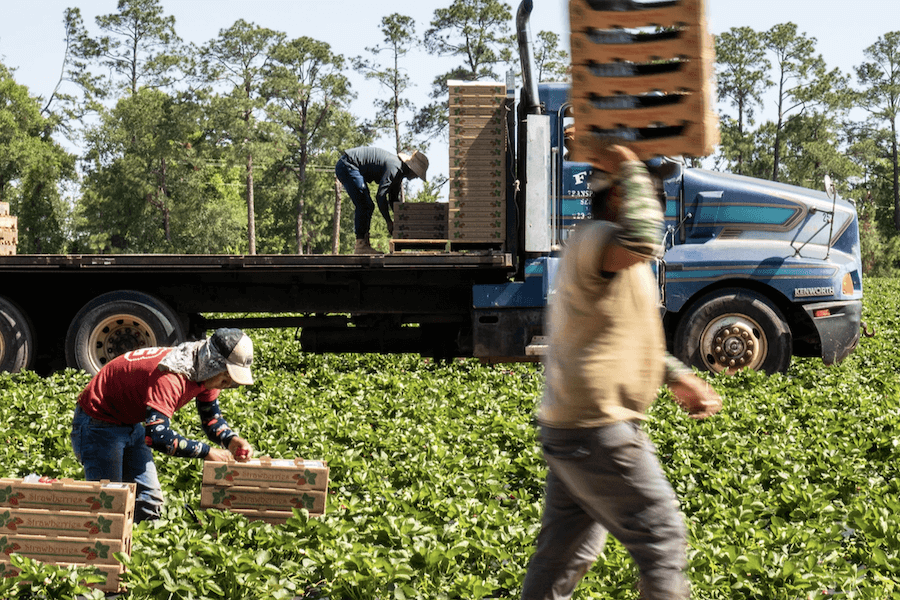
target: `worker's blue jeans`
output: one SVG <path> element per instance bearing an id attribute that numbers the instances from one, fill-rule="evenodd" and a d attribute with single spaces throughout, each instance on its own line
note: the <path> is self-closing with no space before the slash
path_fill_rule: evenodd
<path id="1" fill-rule="evenodd" d="M 71 438 L 74 453 L 85 470 L 86 479 L 90 481 L 108 480 L 115 482 L 136 482 L 135 522 L 159 518 L 163 497 L 150 446 L 146 445 L 143 424 L 117 425 L 90 418 L 77 405 L 73 419 Z"/>
<path id="2" fill-rule="evenodd" d="M 656 455 L 655 448 L 636 422 L 622 422 L 591 429 L 557 429 L 542 427 L 540 434 L 545 459 L 549 468 L 546 485 L 545 507 L 536 550 L 529 565 L 521 596 L 523 600 L 558 600 L 570 598 L 577 584 L 598 557 L 610 532 L 629 552 L 640 570 L 642 599 L 651 600 L 682 600 L 689 597 L 689 586 L 684 571 L 686 567 L 686 532 L 675 494 L 667 480 Z"/>
<path id="3" fill-rule="evenodd" d="M 337 163 L 335 167 L 336 176 L 349 195 L 355 207 L 354 228 L 356 239 L 363 239 L 368 235 L 375 206 L 361 172 L 343 156 Z"/>

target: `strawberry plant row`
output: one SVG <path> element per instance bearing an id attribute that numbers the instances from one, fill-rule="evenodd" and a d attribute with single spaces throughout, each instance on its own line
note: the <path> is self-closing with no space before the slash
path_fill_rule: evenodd
<path id="1" fill-rule="evenodd" d="M 330 472 L 326 515 L 314 518 L 299 510 L 285 524 L 271 525 L 230 512 L 200 509 L 201 463 L 158 455 L 157 462 L 166 497 L 163 520 L 134 527 L 132 551 L 123 577 L 130 599 L 317 598 L 342 599 L 430 598 L 517 598 L 540 523 L 545 467 L 536 442 L 533 414 L 543 387 L 540 365 L 486 366 L 470 360 L 439 364 L 413 356 L 309 355 L 300 352 L 293 330 L 249 331 L 256 345 L 255 386 L 224 392 L 220 403 L 228 419 L 262 453 L 276 458 L 313 457 L 328 461 Z M 646 425 L 680 500 L 690 532 L 689 571 L 695 599 L 759 599 L 890 598 L 900 596 L 900 372 L 900 332 L 896 315 L 900 280 L 867 279 L 864 319 L 875 330 L 843 364 L 827 367 L 814 359 L 796 359 L 787 374 L 768 377 L 752 372 L 707 377 L 726 400 L 722 413 L 701 423 L 685 417 L 663 391 Z M 43 378 L 33 373 L 0 376 L 0 477 L 21 477 L 33 472 L 58 477 L 82 477 L 68 443 L 72 404 L 88 376 L 68 370 Z M 0 581 L 0 598 L 22 593 L 55 598 L 86 592 L 79 582 L 84 574 L 11 555 L 20 575 Z M 623 547 L 612 540 L 574 597 L 637 600 L 636 573 Z M 185 434 L 202 437 L 196 415 L 187 409 L 176 415 L 175 426 Z"/>

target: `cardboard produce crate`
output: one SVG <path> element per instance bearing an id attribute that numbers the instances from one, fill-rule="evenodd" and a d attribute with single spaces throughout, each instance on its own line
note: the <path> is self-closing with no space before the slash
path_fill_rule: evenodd
<path id="1" fill-rule="evenodd" d="M 572 75 L 571 97 L 575 123 L 575 136 L 570 148 L 570 160 L 596 163 L 596 149 L 605 144 L 615 143 L 627 145 L 643 160 L 664 155 L 706 156 L 712 153 L 719 140 L 718 119 L 715 109 L 714 46 L 705 15 L 705 0 L 681 0 L 656 7 L 640 6 L 632 10 L 594 10 L 588 0 L 570 0 Z"/>
<path id="2" fill-rule="evenodd" d="M 133 519 L 135 492 L 135 484 L 104 481 L 80 481 L 64 479 L 48 483 L 25 483 L 20 479 L 0 478 L 0 507 L 33 508 L 45 510 L 63 510 L 96 513 L 121 513 Z"/>
<path id="3" fill-rule="evenodd" d="M 104 591 L 118 591 L 124 566 L 114 557 L 116 553 L 131 553 L 136 484 L 132 483 L 120 483 L 105 481 L 79 481 L 68 479 L 28 482 L 21 479 L 0 478 L 0 564 L 0 570 L 7 576 L 16 576 L 15 570 L 4 559 L 14 552 L 48 564 L 90 566 L 107 575 L 106 583 L 90 585 Z"/>
<path id="4" fill-rule="evenodd" d="M 290 517 L 292 509 L 307 509 L 311 515 L 324 515 L 326 504 L 329 470 L 326 462 L 321 460 L 291 459 L 276 459 L 262 457 L 245 463 L 208 461 L 204 463 L 200 506 L 205 509 L 212 508 L 242 513 L 251 518 L 258 517 L 269 522 L 282 522 Z"/>
<path id="5" fill-rule="evenodd" d="M 489 210 L 504 209 L 506 205 L 504 198 L 474 198 L 460 197 L 450 199 L 449 204 L 450 211 L 461 209 L 476 209 Z"/>
<path id="6" fill-rule="evenodd" d="M 327 490 L 329 470 L 326 461 L 316 460 L 306 460 L 301 458 L 289 459 L 274 459 L 267 457 L 260 457 L 244 463 L 231 461 L 227 462 L 204 461 L 202 485 L 223 487 L 240 486 L 283 488 L 293 490 Z"/>
<path id="7" fill-rule="evenodd" d="M 104 564 L 121 565 L 113 555 L 120 552 L 131 553 L 131 537 L 123 539 L 90 539 L 48 536 L 22 535 L 1 535 L 0 540 L 0 552 L 5 555 L 15 553 L 48 563 Z"/>
<path id="8" fill-rule="evenodd" d="M 100 539 L 124 539 L 131 536 L 133 525 L 132 515 L 109 513 L 95 513 L 13 508 L 0 508 L 0 532 L 12 535 L 37 535 Z"/>
<path id="9" fill-rule="evenodd" d="M 413 222 L 431 221 L 438 222 L 445 222 L 448 214 L 448 204 L 441 202 L 426 202 L 416 203 L 404 202 L 396 205 L 395 222 L 402 222 L 406 221 Z"/>
<path id="10" fill-rule="evenodd" d="M 207 509 L 212 508 L 223 510 L 259 511 L 263 510 L 290 511 L 295 508 L 308 510 L 310 514 L 321 515 L 325 513 L 327 492 L 323 490 L 301 489 L 296 489 L 281 487 L 262 487 L 232 486 L 228 487 L 204 485 L 201 489 L 201 508 Z"/>

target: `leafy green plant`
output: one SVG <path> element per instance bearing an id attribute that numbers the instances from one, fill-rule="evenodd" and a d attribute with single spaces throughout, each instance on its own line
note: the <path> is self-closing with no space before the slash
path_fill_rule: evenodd
<path id="1" fill-rule="evenodd" d="M 517 598 L 541 519 L 545 468 L 535 437 L 533 413 L 542 391 L 543 375 L 540 365 L 485 366 L 470 360 L 439 364 L 413 356 L 309 355 L 299 352 L 293 330 L 250 331 L 257 348 L 256 385 L 222 393 L 221 404 L 228 421 L 264 455 L 328 460 L 331 471 L 326 515 L 313 518 L 301 509 L 284 525 L 270 525 L 220 510 L 200 511 L 201 463 L 159 455 L 155 458 L 167 499 L 162 520 L 135 527 L 132 554 L 116 556 L 127 565 L 125 600 L 266 598 L 393 599 Z M 796 359 L 786 375 L 767 376 L 753 372 L 706 377 L 725 399 L 725 409 L 713 419 L 697 422 L 685 416 L 663 391 L 645 424 L 678 496 L 690 531 L 689 570 L 695 599 L 821 600 L 827 598 L 900 598 L 900 376 L 899 280 L 868 278 L 863 320 L 874 331 L 843 364 L 828 367 L 813 359 Z M 0 473 L 13 478 L 35 472 L 58 477 L 83 477 L 67 442 L 72 410 L 87 375 L 67 370 L 45 378 L 29 373 L 0 375 Z M 623 547 L 612 539 L 574 597 L 637 600 L 637 572 Z M 31 581 L 33 597 L 69 597 L 62 588 L 49 588 L 78 577 L 35 562 L 30 575 L 0 581 L 0 597 L 10 597 L 17 581 Z M 175 426 L 186 435 L 203 436 L 194 410 L 176 413 Z"/>

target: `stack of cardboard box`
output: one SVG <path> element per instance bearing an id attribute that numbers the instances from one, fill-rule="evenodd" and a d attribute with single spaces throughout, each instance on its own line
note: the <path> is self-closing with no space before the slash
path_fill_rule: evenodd
<path id="1" fill-rule="evenodd" d="M 451 243 L 502 244 L 506 236 L 506 163 L 507 141 L 506 118 L 506 88 L 504 84 L 493 82 L 471 82 L 449 81 L 450 179 L 449 204 L 449 234 Z"/>
<path id="2" fill-rule="evenodd" d="M 713 40 L 706 22 L 704 0 L 680 0 L 662 3 L 644 3 L 621 0 L 570 0 L 571 47 L 573 76 L 572 99 L 574 107 L 575 134 L 569 160 L 595 163 L 592 154 L 601 143 L 615 141 L 631 147 L 643 161 L 658 156 L 708 156 L 719 140 L 717 115 L 715 109 L 714 52 Z"/>
<path id="3" fill-rule="evenodd" d="M 120 578 L 124 566 L 114 557 L 115 553 L 130 553 L 136 488 L 134 483 L 90 482 L 65 479 L 45 482 L 27 482 L 21 479 L 1 478 L 0 484 L 0 573 L 8 577 L 19 574 L 9 561 L 9 555 L 15 553 L 50 564 L 89 566 L 106 575 L 106 583 L 95 586 L 104 591 L 117 591 L 120 587 Z"/>
<path id="4" fill-rule="evenodd" d="M 204 462 L 201 496 L 201 508 L 212 508 L 240 513 L 252 520 L 260 520 L 275 524 L 283 523 L 293 516 L 293 509 L 306 509 L 310 515 L 322 516 L 325 512 L 329 469 L 326 462 L 318 460 L 292 459 L 276 459 L 262 457 L 245 462 Z"/>
<path id="5" fill-rule="evenodd" d="M 17 217 L 10 215 L 8 203 L 0 202 L 0 256 L 16 254 L 18 240 Z"/>
<path id="6" fill-rule="evenodd" d="M 404 202 L 395 206 L 393 238 L 399 240 L 448 240 L 448 204 L 435 202 L 420 202 L 416 203 Z"/>

